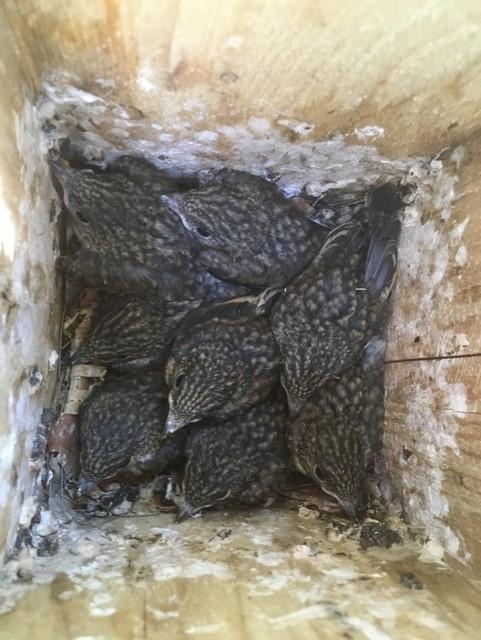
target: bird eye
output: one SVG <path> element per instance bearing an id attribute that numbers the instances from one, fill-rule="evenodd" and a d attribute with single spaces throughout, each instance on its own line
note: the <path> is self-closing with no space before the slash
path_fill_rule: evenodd
<path id="1" fill-rule="evenodd" d="M 195 229 L 197 234 L 204 238 L 209 238 L 210 236 L 210 234 L 204 227 L 198 226 Z"/>
<path id="2" fill-rule="evenodd" d="M 315 466 L 314 468 L 314 472 L 316 476 L 321 482 L 325 480 L 325 476 L 320 467 L 319 466 Z"/>
<path id="3" fill-rule="evenodd" d="M 185 374 L 181 373 L 177 376 L 177 377 L 175 381 L 175 388 L 179 388 L 182 383 L 185 377 Z"/>

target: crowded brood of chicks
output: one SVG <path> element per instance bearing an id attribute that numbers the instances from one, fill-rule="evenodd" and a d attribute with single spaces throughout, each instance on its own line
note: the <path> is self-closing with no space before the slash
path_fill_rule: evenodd
<path id="1" fill-rule="evenodd" d="M 83 403 L 79 417 L 81 471 L 77 479 L 77 498 L 126 473 L 154 477 L 175 472 L 182 492 L 177 504 L 179 521 L 217 505 L 239 504 L 266 505 L 273 501 L 282 482 L 293 469 L 310 478 L 352 518 L 361 514 L 369 491 L 389 500 L 382 450 L 384 396 L 383 373 L 389 303 L 395 279 L 402 204 L 399 187 L 389 183 L 373 188 L 360 201 L 330 205 L 329 197 L 310 203 L 287 199 L 270 180 L 226 168 L 178 180 L 143 159 L 124 155 L 100 166 L 89 163 L 68 145 L 50 158 L 51 171 L 73 234 L 68 252 L 58 260 L 68 280 L 97 289 L 98 301 L 90 334 L 70 361 L 106 366 L 108 372 Z"/>

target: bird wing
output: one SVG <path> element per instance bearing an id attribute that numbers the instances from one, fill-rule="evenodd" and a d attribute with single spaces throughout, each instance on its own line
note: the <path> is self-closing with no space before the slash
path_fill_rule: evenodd
<path id="1" fill-rule="evenodd" d="M 375 229 L 370 242 L 366 263 L 365 277 L 366 287 L 372 300 L 374 300 L 384 303 L 389 297 L 395 283 L 396 277 L 398 257 L 398 245 L 401 228 L 401 224 L 398 218 L 390 218 Z"/>

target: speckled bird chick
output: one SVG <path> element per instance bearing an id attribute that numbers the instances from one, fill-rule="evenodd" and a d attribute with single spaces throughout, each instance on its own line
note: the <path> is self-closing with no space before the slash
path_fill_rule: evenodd
<path id="1" fill-rule="evenodd" d="M 194 188 L 198 186 L 198 181 L 192 176 L 174 176 L 165 170 L 158 167 L 142 156 L 126 155 L 121 155 L 114 158 L 108 162 L 106 170 L 113 173 L 120 173 L 126 176 L 130 180 L 143 188 L 160 195 L 182 191 L 190 188 Z"/>
<path id="2" fill-rule="evenodd" d="M 194 260 L 194 253 L 188 236 L 179 220 L 155 194 L 141 187 L 120 174 L 99 173 L 88 169 L 78 171 L 58 162 L 49 161 L 54 175 L 62 187 L 64 203 L 68 211 L 73 230 L 83 249 L 72 256 L 62 258 L 60 264 L 70 276 L 82 278 L 92 285 L 104 285 L 112 288 L 136 291 L 160 290 L 163 294 L 179 298 L 202 297 L 202 284 Z"/>
<path id="3" fill-rule="evenodd" d="M 125 471 L 140 473 L 151 471 L 160 473 L 181 454 L 178 441 L 163 437 L 163 429 L 168 407 L 165 396 L 159 388 L 158 373 L 154 371 L 144 371 L 129 375 L 109 374 L 104 382 L 93 390 L 81 406 L 79 416 L 81 451 L 80 457 L 81 467 L 78 488 L 78 494 L 88 493 L 96 484 L 114 477 L 118 474 Z"/>
<path id="4" fill-rule="evenodd" d="M 166 367 L 166 380 L 170 390 L 169 401 L 169 415 L 166 425 L 167 432 L 174 431 L 189 423 L 198 421 L 205 417 L 224 419 L 258 402 L 267 396 L 278 378 L 279 364 L 279 353 L 266 316 L 269 298 L 262 296 L 239 298 L 228 302 L 205 305 L 190 313 L 181 325 Z"/>
<path id="5" fill-rule="evenodd" d="M 174 176 L 167 169 L 158 167 L 144 156 L 124 153 L 118 149 L 96 145 L 77 132 L 73 132 L 69 136 L 58 141 L 56 147 L 50 150 L 50 157 L 54 162 L 63 161 L 76 170 L 90 169 L 100 174 L 104 173 L 117 174 L 121 175 L 144 189 L 160 194 L 180 191 L 186 188 L 192 188 L 198 186 L 198 181 L 194 177 L 186 176 Z"/>
<path id="6" fill-rule="evenodd" d="M 221 422 L 204 421 L 202 425 L 190 429 L 186 447 L 187 460 L 183 484 L 183 494 L 177 520 L 181 521 L 211 507 L 235 504 L 266 505 L 272 500 L 286 469 L 285 429 L 287 412 L 285 398 L 281 389 L 277 389 L 268 399 L 257 404 L 246 411 Z"/>
<path id="7" fill-rule="evenodd" d="M 283 286 L 302 270 L 317 253 L 326 235 L 325 230 L 306 219 L 287 198 L 283 196 L 273 184 L 259 177 L 244 172 L 225 169 L 218 172 L 203 187 L 180 194 L 168 195 L 163 198 L 182 221 L 185 227 L 201 248 L 198 260 L 209 272 L 222 279 L 256 287 Z"/>
<path id="8" fill-rule="evenodd" d="M 363 353 L 363 358 L 337 378 L 329 380 L 321 389 L 317 389 L 306 403 L 300 415 L 290 421 L 288 436 L 289 449 L 297 469 L 309 477 L 321 487 L 325 493 L 335 498 L 350 517 L 356 517 L 362 507 L 369 474 L 374 470 L 374 456 L 382 450 L 384 411 L 384 385 L 383 366 L 384 350 L 383 341 L 374 341 Z"/>
<path id="9" fill-rule="evenodd" d="M 72 358 L 73 363 L 87 363 L 105 366 L 118 372 L 157 366 L 160 372 L 164 370 L 167 358 L 178 327 L 183 318 L 200 302 L 189 301 L 171 301 L 159 300 L 158 296 L 153 295 L 142 297 L 129 293 L 105 293 L 101 299 L 95 313 L 91 332 Z"/>
<path id="10" fill-rule="evenodd" d="M 400 230 L 400 225 L 396 212 L 383 212 L 373 208 L 362 210 L 353 221 L 340 226 L 330 233 L 322 249 L 308 268 L 289 285 L 284 293 L 274 304 L 271 316 L 272 329 L 280 348 L 282 361 L 281 380 L 287 394 L 291 415 L 297 415 L 311 394 L 321 387 L 328 379 L 339 375 L 358 358 L 363 348 L 386 322 L 389 298 L 395 281 L 397 262 L 397 247 Z"/>

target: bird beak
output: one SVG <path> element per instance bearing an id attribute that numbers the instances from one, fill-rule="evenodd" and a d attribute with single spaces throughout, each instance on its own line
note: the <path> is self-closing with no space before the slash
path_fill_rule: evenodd
<path id="1" fill-rule="evenodd" d="M 91 495 L 97 487 L 97 483 L 88 477 L 81 474 L 78 481 L 76 491 L 76 497 L 80 498 L 84 496 Z"/>
<path id="2" fill-rule="evenodd" d="M 301 412 L 305 403 L 297 399 L 293 399 L 286 391 L 289 411 L 289 415 L 294 418 L 298 416 Z"/>
<path id="3" fill-rule="evenodd" d="M 347 515 L 352 519 L 356 519 L 358 510 L 358 501 L 356 500 L 351 501 L 343 500 L 339 499 L 339 503 Z"/>
<path id="4" fill-rule="evenodd" d="M 298 416 L 304 406 L 304 402 L 298 398 L 294 398 L 289 391 L 288 387 L 285 383 L 283 375 L 281 373 L 281 384 L 287 396 L 289 415 L 294 418 Z"/>
<path id="5" fill-rule="evenodd" d="M 187 421 L 182 419 L 177 418 L 173 415 L 172 410 L 170 410 L 165 424 L 164 430 L 164 434 L 170 434 L 175 432 L 183 427 L 187 424 Z"/>
<path id="6" fill-rule="evenodd" d="M 176 196 L 166 195 L 165 194 L 160 196 L 160 200 L 170 209 L 178 215 L 180 214 L 180 209 L 179 204 L 175 197 Z"/>
<path id="7" fill-rule="evenodd" d="M 70 175 L 69 167 L 65 164 L 54 160 L 49 157 L 48 163 L 53 174 L 63 188 Z"/>
<path id="8" fill-rule="evenodd" d="M 175 521 L 176 523 L 180 523 L 185 521 L 197 515 L 199 516 L 201 515 L 200 510 L 193 507 L 183 499 L 176 516 Z"/>
<path id="9" fill-rule="evenodd" d="M 160 199 L 168 208 L 178 216 L 187 231 L 192 231 L 193 227 L 192 223 L 189 221 L 183 213 L 181 208 L 179 198 L 182 196 L 172 195 L 162 195 Z"/>

